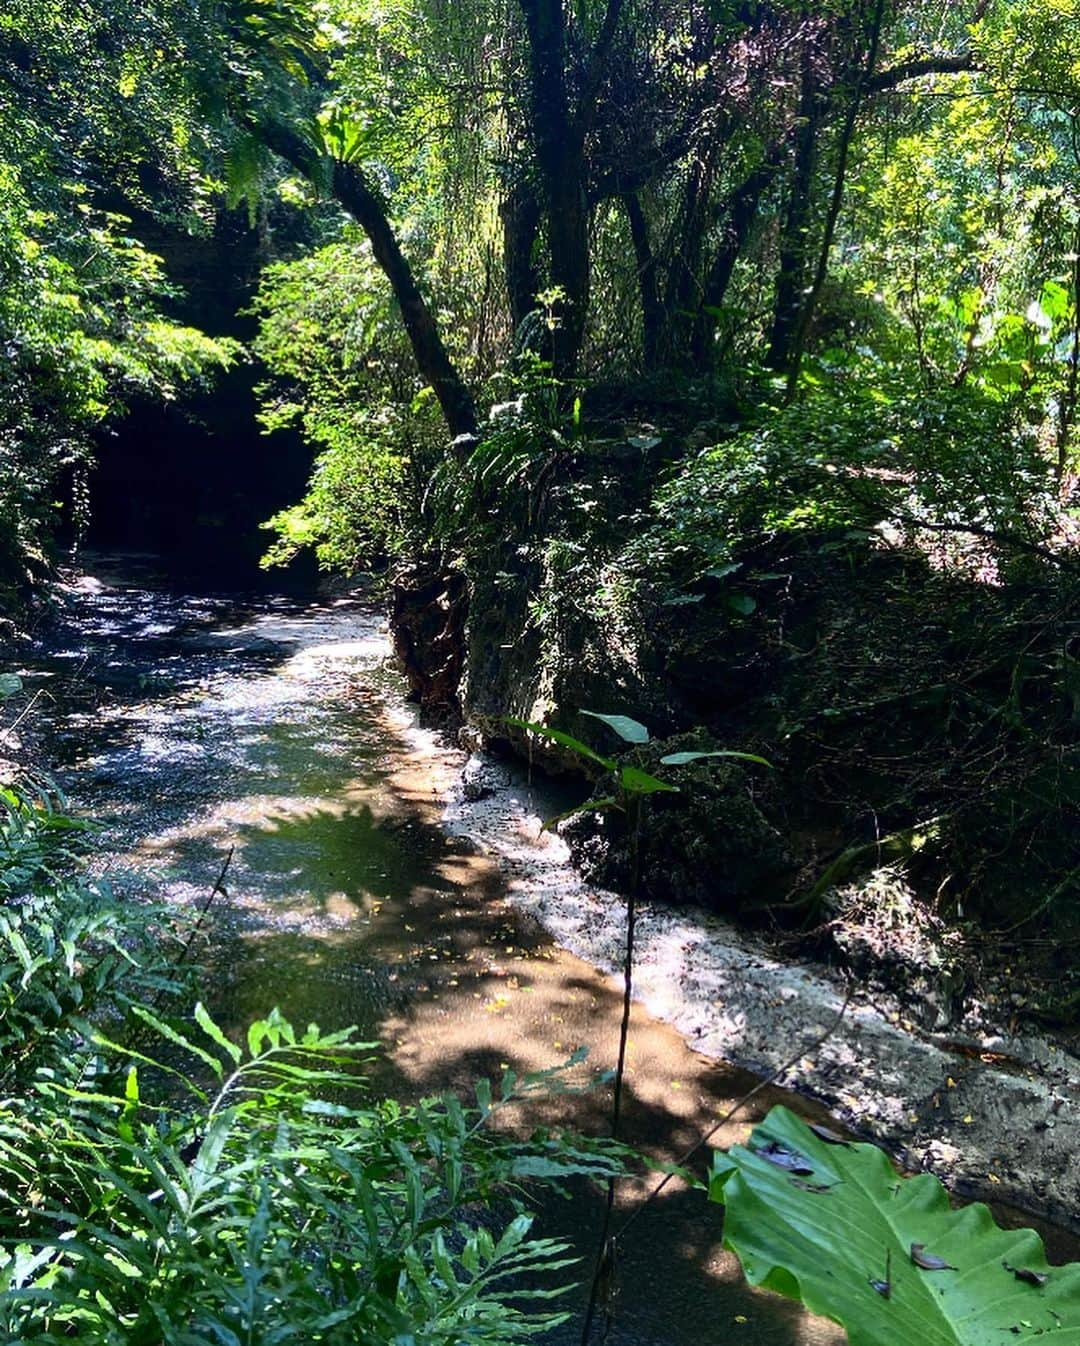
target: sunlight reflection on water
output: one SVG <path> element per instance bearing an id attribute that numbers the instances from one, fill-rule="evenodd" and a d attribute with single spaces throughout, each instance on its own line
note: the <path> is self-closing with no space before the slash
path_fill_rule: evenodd
<path id="1" fill-rule="evenodd" d="M 50 749 L 77 804 L 104 820 L 101 867 L 115 867 L 118 891 L 196 909 L 204 903 L 232 847 L 224 898 L 212 905 L 203 955 L 209 971 L 208 996 L 218 1014 L 238 1028 L 277 1002 L 292 1019 L 336 1028 L 351 1023 L 389 1043 L 379 1083 L 400 1094 L 466 1083 L 509 1059 L 523 1069 L 545 1068 L 565 1058 L 573 1044 L 599 1032 L 605 1061 L 618 1014 L 619 993 L 512 915 L 497 875 L 416 813 L 415 799 L 389 779 L 410 749 L 393 727 L 402 723 L 402 685 L 388 663 L 387 634 L 378 616 L 345 602 L 299 608 L 291 600 L 187 597 L 131 586 L 111 587 L 92 582 L 73 586 L 64 638 L 40 670 L 65 675 L 50 724 Z M 696 1196 L 673 1195 L 648 1222 L 646 1244 L 631 1249 L 612 1342 L 657 1346 L 736 1340 L 751 1346 L 834 1346 L 842 1336 L 785 1302 L 748 1293 L 730 1256 L 719 1252 L 717 1214 Z M 632 1091 L 648 1108 L 652 1132 L 668 1127 L 680 1145 L 699 1110 L 718 1108 L 732 1085 L 708 1063 L 694 1063 L 673 1033 L 642 1018 L 635 1026 Z M 553 1232 L 574 1228 L 585 1250 L 596 1222 L 596 1198 L 583 1191 L 548 1214 Z M 699 1093 L 674 1094 L 667 1080 L 700 1070 Z M 573 1325 L 547 1339 L 557 1346 L 577 1340 Z M 589 1102 L 588 1124 L 599 1124 L 598 1102 Z"/>

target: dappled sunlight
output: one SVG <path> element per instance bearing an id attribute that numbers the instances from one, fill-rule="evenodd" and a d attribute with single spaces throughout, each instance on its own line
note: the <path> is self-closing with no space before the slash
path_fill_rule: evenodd
<path id="1" fill-rule="evenodd" d="M 374 618 L 346 607 L 272 613 L 197 632 L 177 648 L 182 611 L 155 621 L 148 602 L 134 637 L 129 623 L 106 621 L 97 635 L 115 652 L 107 664 L 126 667 L 125 700 L 108 720 L 92 723 L 73 705 L 71 726 L 83 745 L 68 775 L 91 809 L 107 818 L 110 862 L 125 864 L 124 891 L 203 912 L 198 958 L 208 969 L 207 997 L 222 1022 L 237 1032 L 276 1003 L 291 1020 L 336 1029 L 353 1024 L 386 1047 L 369 1065 L 373 1087 L 402 1099 L 450 1088 L 469 1098 L 478 1078 L 551 1070 L 581 1048 L 589 1053 L 572 1077 L 586 1092 L 537 1099 L 505 1109 L 499 1124 L 516 1127 L 572 1125 L 600 1135 L 607 1130 L 611 1086 L 596 1082 L 615 1062 L 622 997 L 621 982 L 564 951 L 514 906 L 496 860 L 439 827 L 440 805 L 460 771 L 461 756 L 414 726 L 386 669 L 386 638 Z M 674 1183 L 644 1215 L 624 1249 L 625 1342 L 656 1340 L 663 1324 L 650 1319 L 672 1290 L 692 1301 L 678 1340 L 710 1340 L 729 1322 L 747 1343 L 815 1346 L 836 1340 L 793 1305 L 749 1291 L 720 1243 L 721 1211 Z M 676 1032 L 634 1006 L 626 1071 L 626 1136 L 660 1160 L 678 1159 L 754 1081 L 752 1076 L 722 1067 L 689 1049 Z M 556 1235 L 570 1229 L 583 1255 L 589 1252 L 599 1212 L 596 1193 L 584 1189 L 541 1210 L 541 1223 Z M 769 1089 L 716 1137 L 720 1144 L 744 1138 L 748 1127 L 781 1094 Z M 621 1184 L 617 1208 L 628 1215 L 656 1179 L 648 1176 Z M 658 968 L 672 990 L 681 969 L 673 933 Z M 607 911 L 613 961 L 622 941 L 621 912 Z M 545 835 L 539 846 L 557 863 L 565 859 L 562 841 Z M 522 847 L 537 845 L 536 821 L 528 819 L 517 832 Z"/>

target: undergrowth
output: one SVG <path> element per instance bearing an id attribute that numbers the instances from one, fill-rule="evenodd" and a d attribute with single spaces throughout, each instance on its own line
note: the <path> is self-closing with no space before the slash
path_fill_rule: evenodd
<path id="1" fill-rule="evenodd" d="M 376 1048 L 349 1031 L 296 1030 L 276 1009 L 252 1025 L 240 1044 L 191 995 L 188 979 L 171 971 L 167 920 L 161 912 L 115 901 L 106 886 L 86 879 L 79 861 L 84 825 L 67 816 L 57 795 L 46 786 L 4 789 L 0 798 L 0 1341 L 34 1343 L 76 1340 L 122 1346 L 237 1346 L 241 1343 L 319 1342 L 516 1343 L 558 1322 L 568 1260 L 560 1242 L 532 1238 L 522 1181 L 614 1172 L 614 1150 L 541 1134 L 525 1143 L 492 1133 L 486 1122 L 503 1104 L 537 1092 L 565 1089 L 558 1071 L 519 1080 L 507 1071 L 497 1098 L 482 1080 L 471 1108 L 452 1097 L 408 1106 L 366 1095 L 362 1068 Z"/>

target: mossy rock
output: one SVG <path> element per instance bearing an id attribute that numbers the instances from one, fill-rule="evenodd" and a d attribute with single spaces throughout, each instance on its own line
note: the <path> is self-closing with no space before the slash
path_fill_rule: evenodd
<path id="1" fill-rule="evenodd" d="M 678 904 L 696 904 L 729 914 L 745 904 L 779 894 L 792 863 L 782 838 L 751 797 L 749 771 L 729 759 L 708 759 L 680 767 L 663 766 L 661 758 L 683 751 L 714 751 L 722 747 L 700 731 L 655 741 L 630 753 L 624 760 L 678 786 L 678 793 L 659 793 L 647 797 L 643 806 L 640 841 L 640 890 L 644 895 Z M 561 830 L 580 869 L 589 882 L 625 892 L 632 881 L 632 841 L 627 815 L 620 811 L 585 812 L 564 824 Z M 600 799 L 613 792 L 610 778 L 598 781 L 594 797 Z"/>

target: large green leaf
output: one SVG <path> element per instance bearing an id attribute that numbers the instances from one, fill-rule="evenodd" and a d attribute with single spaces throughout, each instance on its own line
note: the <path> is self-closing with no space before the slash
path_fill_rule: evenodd
<path id="1" fill-rule="evenodd" d="M 600 721 L 607 725 L 625 741 L 635 745 L 643 745 L 648 743 L 650 739 L 649 730 L 642 724 L 636 720 L 624 715 L 601 713 L 583 709 L 580 714 Z"/>
<path id="2" fill-rule="evenodd" d="M 846 1329 L 851 1346 L 994 1346 L 1046 1335 L 1058 1346 L 1080 1346 L 1080 1263 L 1050 1269 L 1040 1237 L 1032 1230 L 1006 1231 L 997 1227 L 987 1206 L 978 1203 L 954 1210 L 940 1181 L 928 1174 L 902 1179 L 881 1149 L 865 1144 L 840 1145 L 823 1139 L 785 1108 L 776 1106 L 744 1146 L 716 1156 L 709 1197 L 725 1205 L 724 1241 L 739 1257 L 749 1282 L 800 1300 L 813 1311 L 836 1320 Z M 912 1245 L 923 1245 L 930 1259 L 939 1258 L 956 1269 L 925 1270 L 913 1261 Z"/>

